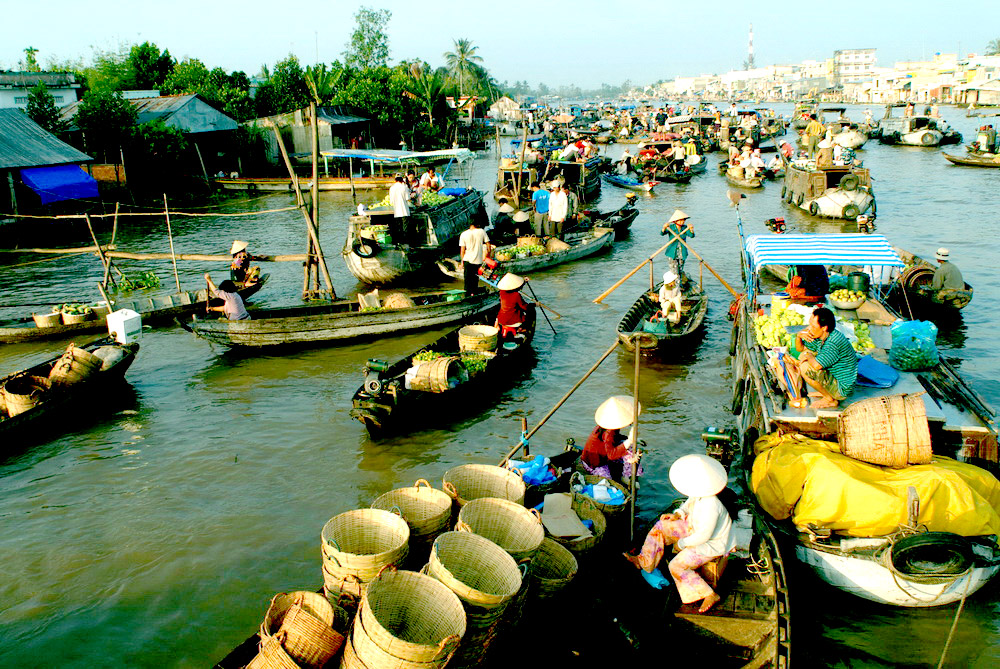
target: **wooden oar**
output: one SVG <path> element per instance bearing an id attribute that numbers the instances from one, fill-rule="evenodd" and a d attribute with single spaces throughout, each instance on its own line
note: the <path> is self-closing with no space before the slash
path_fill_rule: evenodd
<path id="1" fill-rule="evenodd" d="M 526 285 L 531 293 L 534 299 L 536 304 L 540 304 L 537 297 L 534 292 L 533 289 L 526 279 L 524 281 L 524 285 Z M 544 307 L 542 313 L 553 332 L 553 334 L 557 334 L 555 329 L 548 317 Z"/>
<path id="2" fill-rule="evenodd" d="M 545 310 L 551 312 L 557 319 L 561 319 L 562 315 L 557 312 L 553 309 L 540 302 L 538 302 L 533 290 L 532 291 L 529 285 L 529 291 L 530 289 L 535 300 L 535 304 L 536 304 Z M 478 275 L 479 280 L 496 289 L 497 289 L 497 284 L 487 279 L 481 275 Z M 525 278 L 526 285 L 528 282 L 527 278 Z M 438 266 L 443 268 L 440 262 Z M 554 327 L 552 332 L 555 332 Z"/>
<path id="3" fill-rule="evenodd" d="M 716 272 L 714 268 L 710 265 L 679 236 L 672 228 L 668 227 L 667 229 L 675 238 L 678 241 L 707 268 L 734 297 L 738 297 L 741 295 L 736 291 Z"/>
<path id="4" fill-rule="evenodd" d="M 668 242 L 656 251 L 602 294 L 593 300 L 594 303 L 601 303 L 603 299 L 619 288 L 621 285 L 635 274 L 648 262 L 652 262 L 655 257 L 666 249 L 672 242 Z"/>

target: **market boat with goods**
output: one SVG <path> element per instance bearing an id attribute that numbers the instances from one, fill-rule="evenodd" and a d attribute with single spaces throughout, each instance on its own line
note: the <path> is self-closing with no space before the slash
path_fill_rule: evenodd
<path id="1" fill-rule="evenodd" d="M 570 189 L 576 193 L 581 203 L 589 203 L 595 201 L 601 194 L 601 168 L 606 159 L 599 157 L 592 157 L 584 162 L 566 161 L 551 159 L 542 173 L 542 181 L 549 181 L 561 178 Z"/>
<path id="2" fill-rule="evenodd" d="M 816 112 L 817 100 L 803 100 L 795 104 L 796 105 L 792 115 L 791 126 L 792 130 L 800 131 L 805 129 L 809 122 L 809 115 Z"/>
<path id="3" fill-rule="evenodd" d="M 405 230 L 397 227 L 392 208 L 387 205 L 368 210 L 362 215 L 353 215 L 349 219 L 346 241 L 342 253 L 349 271 L 362 282 L 372 284 L 389 284 L 406 276 L 434 266 L 435 262 L 453 251 L 462 232 L 469 228 L 470 221 L 476 218 L 485 226 L 488 220 L 483 201 L 483 193 L 473 189 L 454 188 L 444 189 L 436 194 L 424 193 L 424 206 L 412 209 Z"/>
<path id="4" fill-rule="evenodd" d="M 96 407 L 113 383 L 122 381 L 125 373 L 134 360 L 139 347 L 136 343 L 121 345 L 110 339 L 104 339 L 79 347 L 71 344 L 62 355 L 0 379 L 0 435 L 9 440 L 15 436 L 22 437 L 25 429 L 39 425 L 42 420 L 48 425 L 72 426 L 72 421 L 66 420 L 69 414 L 78 406 Z"/>
<path id="5" fill-rule="evenodd" d="M 763 188 L 764 176 L 760 175 L 751 177 L 739 176 L 735 173 L 737 170 L 742 173 L 742 169 L 738 167 L 734 168 L 730 167 L 724 173 L 726 180 L 730 185 L 741 188 L 750 189 Z"/>
<path id="6" fill-rule="evenodd" d="M 824 106 L 820 108 L 818 120 L 831 131 L 833 143 L 844 148 L 853 149 L 859 149 L 867 142 L 868 138 L 867 134 L 859 128 L 858 124 L 854 123 L 845 115 L 846 107 L 840 106 Z"/>
<path id="7" fill-rule="evenodd" d="M 396 334 L 476 319 L 498 305 L 498 296 L 492 292 L 482 292 L 467 297 L 461 289 L 423 293 L 392 293 L 379 297 L 376 289 L 375 293 L 362 296 L 357 300 L 341 300 L 325 304 L 250 310 L 251 319 L 235 321 L 222 318 L 200 318 L 196 316 L 187 321 L 178 321 L 185 329 L 210 342 L 226 346 L 257 348 L 292 345 L 297 346 L 321 345 L 354 339 Z"/>
<path id="8" fill-rule="evenodd" d="M 686 274 L 683 278 L 684 287 L 681 317 L 676 324 L 662 317 L 658 295 L 661 283 L 644 292 L 625 314 L 617 326 L 617 336 L 628 350 L 634 350 L 637 341 L 642 353 L 672 353 L 678 345 L 691 341 L 694 335 L 701 332 L 708 305 L 708 297 L 701 286 L 694 284 Z"/>
<path id="9" fill-rule="evenodd" d="M 468 325 L 458 328 L 394 363 L 371 359 L 365 364 L 363 385 L 353 394 L 351 416 L 360 421 L 372 435 L 401 430 L 412 430 L 414 419 L 430 420 L 436 417 L 444 421 L 457 417 L 457 409 L 461 404 L 486 395 L 514 381 L 518 368 L 529 367 L 534 360 L 531 344 L 535 329 L 535 322 L 526 325 L 526 331 L 513 337 L 501 339 L 497 328 L 491 326 L 496 312 L 491 310 L 481 321 L 486 325 Z"/>
<path id="10" fill-rule="evenodd" d="M 88 332 L 104 331 L 107 326 L 104 316 L 111 310 L 103 301 L 88 304 L 56 306 L 51 313 L 35 314 L 31 317 L 4 321 L 0 321 L 0 343 L 15 343 L 45 339 L 65 338 Z M 222 299 L 210 298 L 206 289 L 196 291 L 187 291 L 173 294 L 148 296 L 128 299 L 112 299 L 113 310 L 129 309 L 142 315 L 143 325 L 162 325 L 172 323 L 175 319 L 206 310 L 206 305 L 222 306 Z M 240 296 L 246 301 L 266 284 L 270 275 L 264 274 L 254 283 L 239 289 Z M 66 313 L 68 308 L 77 313 Z"/>
<path id="11" fill-rule="evenodd" d="M 933 147 L 946 144 L 961 143 L 962 135 L 950 127 L 943 118 L 926 115 L 893 116 L 893 110 L 906 107 L 908 103 L 894 103 L 886 106 L 885 116 L 880 120 L 876 133 L 879 140 L 882 144 Z"/>
<path id="12" fill-rule="evenodd" d="M 597 228 L 609 228 L 614 230 L 615 241 L 621 241 L 629 236 L 631 225 L 640 213 L 628 198 L 625 204 L 617 210 L 602 213 L 594 210 L 580 210 L 581 218 L 577 226 L 569 229 L 567 232 L 592 231 Z"/>
<path id="13" fill-rule="evenodd" d="M 731 346 L 734 379 L 733 408 L 737 423 L 735 450 L 741 454 L 744 476 L 777 533 L 794 546 L 796 557 L 829 584 L 872 601 L 907 607 L 938 606 L 970 596 L 1000 571 L 997 537 L 1000 526 L 1000 482 L 983 467 L 997 468 L 997 432 L 994 412 L 936 351 L 934 324 L 902 320 L 885 305 L 878 286 L 870 296 L 848 302 L 826 297 L 837 318 L 837 328 L 864 354 L 858 362 L 860 382 L 836 408 L 813 408 L 789 386 L 789 372 L 780 355 L 793 339 L 785 323 L 802 322 L 812 308 L 759 292 L 761 270 L 770 265 L 862 266 L 900 268 L 905 264 L 881 235 L 842 234 L 838 235 L 757 235 L 746 239 L 743 257 L 747 279 L 747 295 L 738 305 Z"/>
<path id="14" fill-rule="evenodd" d="M 613 185 L 618 187 L 637 192 L 652 193 L 654 188 L 660 182 L 652 180 L 641 181 L 632 177 L 624 176 L 616 174 L 602 173 L 601 178 Z"/>
<path id="15" fill-rule="evenodd" d="M 901 313 L 913 316 L 953 312 L 967 306 L 973 297 L 973 287 L 965 281 L 965 290 L 949 290 L 933 291 L 930 287 L 936 266 L 928 261 L 898 247 L 893 248 L 906 265 L 897 281 L 892 284 L 889 296 L 895 309 Z"/>
<path id="16" fill-rule="evenodd" d="M 875 211 L 875 200 L 868 168 L 851 165 L 831 165 L 820 167 L 815 160 L 800 159 L 786 162 L 784 184 L 780 195 L 786 203 L 796 206 L 816 216 L 854 221 L 859 215 Z"/>
<path id="17" fill-rule="evenodd" d="M 512 202 L 527 204 L 531 202 L 532 192 L 530 188 L 531 184 L 540 180 L 540 170 L 544 168 L 544 163 L 523 164 L 519 169 L 519 158 L 503 157 L 498 168 L 497 178 L 494 188 L 494 198 L 498 199 L 502 197 Z"/>

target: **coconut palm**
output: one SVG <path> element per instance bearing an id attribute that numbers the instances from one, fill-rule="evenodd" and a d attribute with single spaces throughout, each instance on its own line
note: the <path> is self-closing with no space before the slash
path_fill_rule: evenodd
<path id="1" fill-rule="evenodd" d="M 989 41 L 986 50 L 986 55 L 1000 55 L 1000 38 Z"/>
<path id="2" fill-rule="evenodd" d="M 305 82 L 311 96 L 317 105 L 322 105 L 328 100 L 333 97 L 339 79 L 342 72 L 332 69 L 328 69 L 326 63 L 321 63 L 314 66 L 307 66 L 305 72 Z"/>
<path id="3" fill-rule="evenodd" d="M 432 70 L 425 64 L 419 61 L 415 61 L 409 65 L 408 72 L 410 80 L 405 87 L 407 91 L 427 112 L 430 125 L 434 126 L 434 118 L 433 113 L 434 109 L 443 99 L 446 80 L 442 72 L 438 70 Z"/>
<path id="4" fill-rule="evenodd" d="M 445 53 L 444 58 L 448 69 L 459 85 L 459 97 L 464 96 L 464 81 L 470 74 L 474 75 L 479 63 L 483 63 L 483 58 L 476 54 L 478 49 L 470 40 L 464 39 L 454 40 L 454 51 Z"/>

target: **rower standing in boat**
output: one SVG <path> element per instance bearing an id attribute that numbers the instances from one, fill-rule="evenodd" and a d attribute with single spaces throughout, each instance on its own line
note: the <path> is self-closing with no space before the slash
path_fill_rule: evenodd
<path id="1" fill-rule="evenodd" d="M 957 266 L 950 262 L 950 253 L 949 249 L 942 247 L 937 250 L 935 257 L 939 265 L 934 272 L 931 284 L 931 290 L 937 292 L 939 298 L 946 298 L 955 291 L 965 291 L 965 283 L 962 275 Z"/>
<path id="2" fill-rule="evenodd" d="M 631 434 L 627 437 L 619 431 L 632 425 L 635 411 L 632 397 L 623 396 L 613 396 L 601 404 L 595 413 L 595 421 L 597 425 L 588 438 L 581 456 L 581 464 L 589 474 L 602 476 L 620 482 L 630 478 L 632 468 L 637 462 Z"/>
<path id="3" fill-rule="evenodd" d="M 251 255 L 248 251 L 248 243 L 240 240 L 235 240 L 232 245 L 231 249 L 232 261 L 230 269 L 230 280 L 238 284 L 242 284 L 245 286 L 252 285 L 258 281 L 260 272 L 259 267 L 250 267 L 251 261 L 259 259 Z"/>
<path id="4" fill-rule="evenodd" d="M 695 238 L 695 233 L 692 225 L 688 222 L 689 218 L 686 213 L 678 209 L 673 214 L 661 231 L 661 235 L 670 235 L 671 240 L 668 244 L 664 253 L 670 269 L 679 277 L 683 277 L 683 269 L 688 253 L 687 247 L 680 240 Z M 670 231 L 676 234 L 680 239 L 675 238 Z"/>
<path id="5" fill-rule="evenodd" d="M 816 114 L 809 114 L 810 120 L 803 132 L 809 159 L 815 157 L 819 143 L 826 133 L 826 128 L 817 119 Z"/>
<path id="6" fill-rule="evenodd" d="M 464 288 L 466 295 L 472 295 L 477 292 L 479 271 L 485 259 L 489 256 L 490 244 L 489 238 L 485 231 L 479 227 L 479 221 L 473 216 L 469 228 L 459 236 L 460 254 L 463 263 L 464 277 Z"/>
<path id="7" fill-rule="evenodd" d="M 408 221 L 410 214 L 410 204 L 411 192 L 402 175 L 397 173 L 394 178 L 394 183 L 389 189 L 388 195 L 390 204 L 393 208 L 393 220 L 390 234 L 393 240 L 402 240 L 407 238 L 408 228 Z"/>
<path id="8" fill-rule="evenodd" d="M 524 278 L 511 273 L 506 273 L 497 284 L 500 300 L 500 308 L 494 326 L 500 329 L 501 339 L 510 339 L 522 334 L 530 329 L 536 317 L 535 305 L 524 300 L 519 291 L 525 282 Z"/>
<path id="9" fill-rule="evenodd" d="M 230 280 L 223 281 L 218 287 L 212 282 L 210 274 L 206 273 L 205 278 L 210 294 L 224 302 L 222 306 L 209 306 L 208 310 L 222 312 L 228 320 L 247 320 L 251 318 L 246 310 L 242 299 L 235 284 Z"/>

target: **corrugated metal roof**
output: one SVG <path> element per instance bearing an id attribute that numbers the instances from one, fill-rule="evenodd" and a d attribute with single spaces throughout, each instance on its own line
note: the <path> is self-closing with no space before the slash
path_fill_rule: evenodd
<path id="1" fill-rule="evenodd" d="M 0 73 L 0 88 L 33 88 L 43 81 L 48 88 L 72 86 L 81 87 L 76 82 L 75 77 L 72 73 L 64 72 L 21 72 L 9 71 Z"/>
<path id="2" fill-rule="evenodd" d="M 92 158 L 60 140 L 40 127 L 19 109 L 5 108 L 0 110 L 0 169 L 13 169 L 85 162 L 91 162 Z"/>
<path id="3" fill-rule="evenodd" d="M 216 109 L 198 95 L 191 94 L 129 99 L 128 101 L 134 105 L 138 113 L 137 123 L 142 124 L 159 118 L 168 126 L 175 127 L 188 134 L 226 130 L 234 130 L 239 126 L 234 120 Z M 62 107 L 61 114 L 63 119 L 71 122 L 79 106 L 79 101 Z"/>

